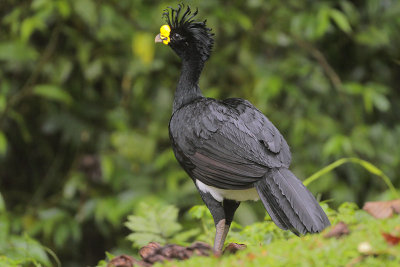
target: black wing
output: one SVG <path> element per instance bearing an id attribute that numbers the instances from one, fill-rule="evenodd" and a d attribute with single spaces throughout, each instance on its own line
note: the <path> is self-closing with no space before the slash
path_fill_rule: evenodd
<path id="1" fill-rule="evenodd" d="M 225 189 L 240 189 L 252 187 L 253 183 L 261 179 L 269 168 L 284 167 L 289 167 L 291 159 L 289 148 L 285 140 L 276 128 L 263 114 L 247 101 L 242 99 L 228 99 L 221 101 L 210 99 L 201 99 L 193 103 L 183 107 L 174 114 L 170 122 L 170 133 L 175 154 L 178 160 L 191 177 L 209 185 Z"/>

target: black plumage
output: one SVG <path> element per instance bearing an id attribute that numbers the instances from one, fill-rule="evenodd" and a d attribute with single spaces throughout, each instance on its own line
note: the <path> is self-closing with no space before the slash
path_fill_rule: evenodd
<path id="1" fill-rule="evenodd" d="M 203 97 L 199 88 L 198 81 L 205 62 L 210 56 L 214 41 L 211 31 L 204 22 L 194 21 L 197 11 L 192 14 L 190 8 L 179 5 L 177 9 L 172 8 L 165 10 L 164 15 L 170 29 L 168 44 L 182 60 L 182 70 L 175 94 L 172 117 L 169 126 L 170 137 L 176 158 L 195 183 L 205 203 L 213 215 L 217 229 L 214 249 L 216 253 L 220 253 L 234 213 L 239 205 L 240 201 L 252 199 L 254 195 L 260 198 L 273 221 L 281 228 L 299 234 L 320 232 L 331 223 L 313 196 L 289 169 L 291 156 L 288 144 L 274 125 L 257 109 L 249 101 L 237 98 L 218 100 Z M 162 42 L 167 37 L 158 35 L 155 41 Z"/>

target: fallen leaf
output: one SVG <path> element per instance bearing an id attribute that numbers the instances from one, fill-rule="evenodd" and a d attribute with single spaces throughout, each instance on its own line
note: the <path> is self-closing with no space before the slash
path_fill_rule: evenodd
<path id="1" fill-rule="evenodd" d="M 139 255 L 144 259 L 156 253 L 156 251 L 162 246 L 159 243 L 155 242 L 150 242 L 149 244 L 143 247 L 139 250 Z"/>
<path id="2" fill-rule="evenodd" d="M 150 266 L 149 264 L 142 261 L 137 260 L 132 257 L 128 255 L 121 255 L 112 259 L 107 265 L 107 267 L 129 267 L 140 266 L 145 267 Z"/>
<path id="3" fill-rule="evenodd" d="M 143 260 L 146 262 L 153 264 L 157 262 L 163 262 L 169 259 L 164 256 L 159 254 L 154 254 L 152 255 L 151 255 L 145 259 Z"/>
<path id="4" fill-rule="evenodd" d="M 400 213 L 400 199 L 396 199 L 398 200 L 384 201 L 368 202 L 364 205 L 363 209 L 369 213 L 369 214 L 378 219 L 390 218 L 391 217 L 396 213 Z"/>
<path id="5" fill-rule="evenodd" d="M 341 221 L 334 226 L 332 228 L 329 232 L 324 235 L 325 238 L 330 238 L 334 237 L 338 238 L 344 236 L 344 235 L 348 235 L 350 232 L 348 228 L 347 224 Z"/>
<path id="6" fill-rule="evenodd" d="M 395 236 L 391 234 L 383 232 L 381 233 L 384 238 L 388 244 L 393 246 L 399 244 L 400 240 L 400 236 Z"/>
<path id="7" fill-rule="evenodd" d="M 225 248 L 223 252 L 225 255 L 225 253 L 234 254 L 238 251 L 241 250 L 243 250 L 248 247 L 244 244 L 231 243 L 229 244 L 228 244 L 226 248 Z"/>
<path id="8" fill-rule="evenodd" d="M 202 242 L 198 241 L 193 243 L 188 247 L 188 251 L 189 250 L 193 251 L 194 254 L 198 256 L 209 256 L 212 249 L 210 245 L 204 242 Z"/>
<path id="9" fill-rule="evenodd" d="M 175 259 L 184 260 L 189 258 L 192 256 L 193 252 L 189 250 L 185 247 L 173 244 L 172 244 L 164 246 L 160 250 L 160 254 L 167 258 L 168 259 Z"/>
<path id="10" fill-rule="evenodd" d="M 173 259 L 184 260 L 188 259 L 194 255 L 199 256 L 206 256 L 210 255 L 211 250 L 211 246 L 203 242 L 196 242 L 192 243 L 189 247 L 185 247 L 174 244 L 170 244 L 163 246 L 156 242 L 152 242 L 147 245 L 143 247 L 139 250 L 139 254 L 142 258 L 144 263 L 148 264 L 150 266 L 157 262 L 161 262 L 173 260 Z"/>
<path id="11" fill-rule="evenodd" d="M 139 250 L 139 254 L 143 260 L 141 261 L 135 259 L 130 256 L 124 255 L 119 256 L 110 261 L 107 267 L 128 267 L 141 266 L 145 267 L 150 266 L 157 262 L 161 262 L 173 260 L 175 259 L 180 260 L 185 260 L 190 258 L 193 256 L 208 256 L 211 254 L 212 248 L 209 244 L 202 242 L 193 242 L 190 246 L 186 247 L 174 244 L 170 244 L 162 246 L 158 243 L 154 242 L 150 242 L 149 244 L 143 247 Z M 233 254 L 240 250 L 244 250 L 247 246 L 243 244 L 231 243 L 225 248 L 224 253 Z M 251 259 L 255 258 L 255 254 L 249 254 L 249 258 Z"/>
<path id="12" fill-rule="evenodd" d="M 115 266 L 116 267 L 132 267 L 133 265 L 133 261 L 134 261 L 133 257 L 126 255 L 121 255 L 112 259 L 107 265 L 107 267 Z"/>

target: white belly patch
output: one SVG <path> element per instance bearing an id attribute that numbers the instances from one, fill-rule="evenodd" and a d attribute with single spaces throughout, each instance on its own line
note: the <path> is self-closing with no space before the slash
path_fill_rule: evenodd
<path id="1" fill-rule="evenodd" d="M 255 201 L 259 200 L 259 196 L 255 187 L 247 189 L 241 190 L 235 190 L 221 189 L 211 186 L 205 184 L 198 180 L 196 180 L 196 183 L 198 187 L 202 192 L 206 193 L 210 193 L 213 197 L 215 199 L 219 202 L 223 202 L 223 199 L 228 199 L 238 201 L 244 201 L 251 200 Z"/>

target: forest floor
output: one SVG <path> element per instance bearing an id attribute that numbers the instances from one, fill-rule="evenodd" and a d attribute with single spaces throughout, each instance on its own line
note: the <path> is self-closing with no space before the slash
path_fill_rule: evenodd
<path id="1" fill-rule="evenodd" d="M 225 254 L 220 257 L 210 256 L 210 247 L 203 243 L 193 243 L 192 246 L 186 247 L 175 245 L 169 245 L 163 246 L 153 243 L 142 248 L 139 253 L 142 259 L 137 260 L 129 256 L 122 256 L 114 257 L 110 262 L 104 261 L 100 262 L 100 266 L 172 266 L 176 267 L 183 266 L 209 266 L 229 267 L 234 266 L 350 266 L 400 266 L 400 209 L 400 200 L 372 202 L 366 204 L 363 209 L 359 209 L 350 203 L 341 206 L 337 212 L 330 216 L 332 225 L 320 234 L 308 235 L 299 238 L 293 235 L 283 238 L 275 238 L 268 244 L 250 244 L 239 246 L 233 243 Z"/>

